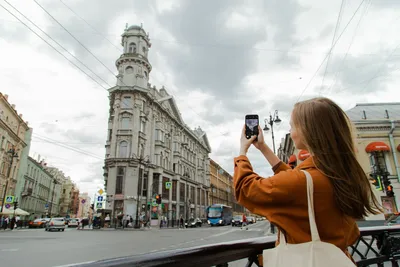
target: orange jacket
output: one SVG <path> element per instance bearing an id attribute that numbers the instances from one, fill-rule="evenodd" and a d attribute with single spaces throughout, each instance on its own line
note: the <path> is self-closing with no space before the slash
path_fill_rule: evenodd
<path id="1" fill-rule="evenodd" d="M 354 244 L 357 240 L 360 234 L 358 227 L 354 219 L 341 213 L 335 204 L 334 198 L 333 187 L 329 179 L 318 170 L 316 169 L 311 156 L 294 169 L 282 162 L 273 167 L 274 176 L 267 178 L 263 178 L 254 172 L 250 163 L 246 156 L 240 156 L 234 159 L 234 184 L 237 201 L 253 213 L 263 216 L 285 233 L 287 242 L 292 244 L 308 242 L 311 241 L 307 202 L 307 188 L 305 174 L 300 170 L 307 170 L 313 178 L 314 188 L 314 206 L 316 221 L 320 237 L 322 241 L 334 244 L 348 254 L 347 247 Z"/>

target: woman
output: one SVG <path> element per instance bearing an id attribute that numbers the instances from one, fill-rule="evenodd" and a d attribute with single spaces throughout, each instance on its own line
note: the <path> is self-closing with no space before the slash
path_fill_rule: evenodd
<path id="1" fill-rule="evenodd" d="M 377 214 L 382 212 L 379 204 L 373 193 L 370 183 L 355 155 L 349 119 L 343 110 L 332 101 L 326 98 L 316 98 L 295 104 L 290 123 L 291 129 L 291 137 L 297 149 L 304 149 L 309 151 L 311 156 L 296 167 L 292 169 L 278 158 L 265 143 L 261 128 L 257 140 L 255 135 L 251 139 L 246 139 L 244 127 L 241 138 L 240 155 L 234 159 L 234 182 L 236 197 L 239 203 L 254 213 L 264 216 L 284 233 L 288 243 L 297 244 L 311 241 L 307 202 L 307 190 L 305 174 L 300 170 L 306 170 L 312 175 L 314 186 L 314 207 L 317 226 L 322 241 L 334 244 L 350 257 L 347 251 L 347 247 L 355 243 L 359 236 L 359 230 L 355 220 L 361 219 L 369 214 Z M 264 156 L 273 168 L 275 175 L 267 179 L 262 178 L 254 172 L 246 154 L 252 143 Z"/>

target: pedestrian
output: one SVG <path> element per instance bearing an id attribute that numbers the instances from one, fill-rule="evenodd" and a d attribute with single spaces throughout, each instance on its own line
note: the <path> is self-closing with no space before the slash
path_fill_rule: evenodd
<path id="1" fill-rule="evenodd" d="M 360 235 L 356 220 L 365 218 L 370 214 L 382 214 L 382 209 L 372 190 L 371 185 L 365 173 L 356 158 L 350 121 L 346 114 L 338 105 L 328 98 L 314 98 L 295 104 L 291 115 L 290 128 L 290 134 L 296 148 L 307 150 L 311 156 L 293 169 L 279 159 L 264 141 L 264 137 L 260 125 L 258 135 L 247 139 L 244 126 L 241 137 L 239 156 L 234 159 L 234 186 L 238 202 L 252 212 L 265 217 L 278 228 L 278 237 L 277 244 L 282 243 L 299 244 L 311 241 L 310 224 L 314 227 L 314 217 L 316 224 L 317 234 L 312 236 L 314 241 L 319 233 L 320 240 L 334 245 L 340 249 L 351 259 L 347 248 L 355 243 Z M 252 145 L 258 149 L 264 156 L 271 166 L 275 174 L 267 179 L 263 179 L 255 172 L 247 156 L 248 149 Z M 314 198 L 312 207 L 314 216 L 308 217 L 308 199 L 307 192 L 314 192 L 310 197 Z M 286 239 L 281 242 L 281 236 Z M 349 261 L 344 257 L 343 261 Z"/>
<path id="2" fill-rule="evenodd" d="M 245 214 L 242 215 L 242 220 L 241 229 L 243 229 L 243 227 L 247 227 L 244 229 L 248 230 L 247 223 L 247 218 Z"/>
<path id="3" fill-rule="evenodd" d="M 184 228 L 184 220 L 182 214 L 180 217 L 180 227 L 178 228 Z"/>

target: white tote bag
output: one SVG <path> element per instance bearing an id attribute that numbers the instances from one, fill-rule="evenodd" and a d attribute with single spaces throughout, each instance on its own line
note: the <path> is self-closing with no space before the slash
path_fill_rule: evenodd
<path id="1" fill-rule="evenodd" d="M 263 267 L 354 267 L 355 265 L 345 254 L 344 252 L 335 245 L 321 241 L 316 224 L 315 219 L 313 201 L 313 181 L 311 176 L 307 171 L 302 171 L 306 174 L 307 182 L 308 208 L 309 221 L 311 230 L 312 240 L 313 241 L 299 244 L 287 244 L 284 234 L 280 230 L 280 244 L 273 249 L 268 249 L 263 251 Z"/>

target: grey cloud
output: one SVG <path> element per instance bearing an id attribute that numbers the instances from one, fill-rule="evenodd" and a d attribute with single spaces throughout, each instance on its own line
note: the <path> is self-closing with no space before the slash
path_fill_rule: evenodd
<path id="1" fill-rule="evenodd" d="M 101 144 L 105 142 L 105 138 L 103 138 L 104 133 L 101 133 L 101 136 L 98 134 L 94 132 L 90 132 L 90 130 L 82 126 L 82 130 L 79 130 L 69 129 L 64 132 L 64 135 L 71 140 L 73 140 L 77 142 L 87 143 L 96 144 Z"/>
<path id="2" fill-rule="evenodd" d="M 329 64 L 326 76 L 332 80 L 325 79 L 324 86 L 321 92 L 330 92 L 337 93 L 341 92 L 356 93 L 366 93 L 373 92 L 377 90 L 385 91 L 387 88 L 387 81 L 391 80 L 391 75 L 393 71 L 397 70 L 396 64 L 399 62 L 399 58 L 395 57 L 380 56 L 376 55 L 358 56 L 359 57 L 348 54 L 345 61 L 343 61 L 343 56 L 339 56 L 333 57 Z M 320 91 L 320 87 L 315 89 Z"/>

